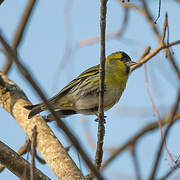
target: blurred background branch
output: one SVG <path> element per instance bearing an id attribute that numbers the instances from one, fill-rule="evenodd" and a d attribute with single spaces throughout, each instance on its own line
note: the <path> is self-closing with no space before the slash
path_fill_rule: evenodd
<path id="1" fill-rule="evenodd" d="M 33 10 L 35 6 L 36 0 L 28 0 L 28 2 L 23 14 L 20 22 L 14 35 L 12 42 L 12 48 L 16 51 L 17 51 L 20 45 L 23 40 L 23 38 L 25 31 L 28 26 L 29 20 L 32 15 Z M 3 68 L 2 71 L 5 74 L 7 74 L 11 67 L 13 62 L 12 60 L 8 55 L 8 54 L 5 50 L 3 51 L 6 57 L 6 63 Z"/>

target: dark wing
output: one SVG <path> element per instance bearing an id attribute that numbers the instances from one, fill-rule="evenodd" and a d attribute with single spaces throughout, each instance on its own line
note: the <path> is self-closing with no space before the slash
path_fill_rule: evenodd
<path id="1" fill-rule="evenodd" d="M 56 100 L 58 100 L 62 97 L 66 95 L 71 89 L 81 83 L 86 79 L 89 77 L 94 76 L 92 75 L 97 75 L 99 72 L 99 65 L 92 67 L 88 69 L 79 75 L 77 78 L 73 80 L 61 90 L 58 94 L 53 97 L 49 99 L 49 102 L 53 103 L 52 104 L 56 103 Z M 45 105 L 43 104 L 45 103 L 40 103 L 40 104 L 25 106 L 25 108 L 31 110 L 31 112 L 29 114 L 28 118 L 31 118 L 35 115 L 47 109 Z"/>
<path id="2" fill-rule="evenodd" d="M 80 74 L 77 78 L 77 79 L 80 78 L 85 78 L 85 79 L 91 76 L 95 75 L 99 73 L 99 65 L 95 65 L 97 66 L 94 66 L 86 70 Z"/>
<path id="3" fill-rule="evenodd" d="M 97 75 L 99 72 L 99 65 L 95 65 L 97 66 L 94 66 L 86 70 L 80 74 L 77 78 L 73 80 L 69 83 L 55 96 L 50 99 L 50 101 L 57 97 L 58 95 L 58 99 L 64 96 L 74 87 L 80 83 L 81 83 L 86 79 L 91 76 Z"/>

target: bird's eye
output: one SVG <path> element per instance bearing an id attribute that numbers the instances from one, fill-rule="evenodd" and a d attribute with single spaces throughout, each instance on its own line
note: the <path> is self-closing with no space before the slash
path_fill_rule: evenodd
<path id="1" fill-rule="evenodd" d="M 121 61 L 123 61 L 125 63 L 129 61 L 127 58 L 122 58 Z"/>

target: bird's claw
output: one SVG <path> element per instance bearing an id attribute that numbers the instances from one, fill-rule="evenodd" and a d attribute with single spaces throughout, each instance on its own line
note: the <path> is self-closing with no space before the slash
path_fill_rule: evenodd
<path id="1" fill-rule="evenodd" d="M 93 121 L 98 122 L 99 122 L 99 118 L 98 117 Z M 106 119 L 105 118 L 108 116 L 104 116 L 104 120 L 104 124 L 106 124 Z"/>

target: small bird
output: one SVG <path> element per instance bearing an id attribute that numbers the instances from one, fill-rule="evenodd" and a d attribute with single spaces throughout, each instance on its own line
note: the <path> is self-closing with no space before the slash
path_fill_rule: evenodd
<path id="1" fill-rule="evenodd" d="M 56 95 L 48 100 L 49 103 L 56 112 L 59 117 L 63 117 L 68 115 L 79 114 L 93 114 L 98 115 L 99 93 L 99 70 L 100 64 L 92 67 L 81 73 L 78 77 L 73 80 L 68 84 Z M 130 67 L 137 63 L 130 60 L 132 59 L 124 52 L 120 51 L 111 54 L 106 58 L 105 65 L 104 96 L 104 109 L 105 111 L 113 107 L 119 100 L 125 88 L 128 77 L 130 73 Z M 27 118 L 31 118 L 35 115 L 47 109 L 46 105 L 44 103 L 40 103 L 40 104 L 25 106 L 25 108 L 31 110 Z M 45 117 L 52 118 L 51 114 Z"/>

